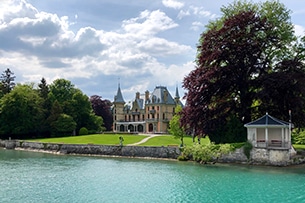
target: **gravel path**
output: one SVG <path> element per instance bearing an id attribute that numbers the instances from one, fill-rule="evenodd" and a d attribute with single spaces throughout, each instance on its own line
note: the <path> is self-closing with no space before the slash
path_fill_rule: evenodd
<path id="1" fill-rule="evenodd" d="M 150 139 L 154 137 L 160 136 L 164 136 L 165 135 L 157 134 L 149 134 L 149 137 L 147 137 L 136 143 L 126 145 L 128 146 L 132 146 L 139 145 L 143 143 L 144 143 Z"/>

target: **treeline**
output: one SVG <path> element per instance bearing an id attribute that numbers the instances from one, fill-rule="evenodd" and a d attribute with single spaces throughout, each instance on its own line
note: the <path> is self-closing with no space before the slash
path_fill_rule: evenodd
<path id="1" fill-rule="evenodd" d="M 45 137 L 55 137 L 67 135 L 78 135 L 81 128 L 88 130 L 89 133 L 96 133 L 105 130 L 111 130 L 112 123 L 111 102 L 107 100 L 102 100 L 100 96 L 95 95 L 90 98 L 77 88 L 69 81 L 65 79 L 59 79 L 55 80 L 49 85 L 43 77 L 38 85 L 32 83 L 28 84 L 14 84 L 15 77 L 14 74 L 10 69 L 6 69 L 2 74 L 0 78 L 0 139 L 6 139 L 10 138 L 15 139 L 19 139 Z M 104 122 L 103 115 L 105 119 Z"/>

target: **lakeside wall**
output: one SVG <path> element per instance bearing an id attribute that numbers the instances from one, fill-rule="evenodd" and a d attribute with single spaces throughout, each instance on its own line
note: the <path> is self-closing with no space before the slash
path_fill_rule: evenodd
<path id="1" fill-rule="evenodd" d="M 172 159 L 177 159 L 181 154 L 180 148 L 175 146 L 161 147 L 133 146 L 122 146 L 104 145 L 82 144 L 63 144 L 47 143 L 31 142 L 15 140 L 0 140 L 0 147 L 8 149 L 19 149 L 33 151 L 37 151 L 61 154 L 97 155 L 112 156 L 153 158 Z M 251 152 L 250 159 L 247 158 L 243 151 L 243 147 L 227 154 L 222 155 L 213 161 L 220 163 L 235 163 L 259 165 L 287 166 L 305 163 L 305 156 L 297 157 L 291 157 L 289 151 L 281 150 L 276 150 L 253 148 Z"/>
<path id="2" fill-rule="evenodd" d="M 48 143 L 30 142 L 15 140 L 0 140 L 0 147 L 8 149 L 20 149 L 36 151 L 41 151 L 62 154 L 69 154 L 92 155 L 103 155 L 112 156 L 135 157 L 145 157 L 156 158 L 177 159 L 181 153 L 178 147 L 157 147 L 135 146 L 122 146 L 104 145 L 82 144 L 62 144 Z"/>

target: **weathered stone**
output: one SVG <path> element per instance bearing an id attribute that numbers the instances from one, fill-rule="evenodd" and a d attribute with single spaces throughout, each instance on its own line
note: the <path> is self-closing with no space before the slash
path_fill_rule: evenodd
<path id="1" fill-rule="evenodd" d="M 74 154 L 97 155 L 117 156 L 134 157 L 145 157 L 158 158 L 177 159 L 181 153 L 179 148 L 174 146 L 164 147 L 133 146 L 112 146 L 108 145 L 78 144 L 58 144 L 46 143 L 30 142 L 14 140 L 0 140 L 0 146 L 9 149 L 20 148 L 30 150 L 35 150 L 53 152 L 64 154 Z M 288 150 L 278 149 L 272 149 L 253 148 L 250 154 L 250 158 L 249 161 L 244 153 L 242 148 L 240 148 L 231 153 L 222 155 L 219 157 L 214 159 L 213 162 L 230 163 L 236 163 L 259 164 L 267 165 L 284 166 L 288 165 L 305 163 L 305 159 L 304 156 L 298 155 L 291 158 Z"/>

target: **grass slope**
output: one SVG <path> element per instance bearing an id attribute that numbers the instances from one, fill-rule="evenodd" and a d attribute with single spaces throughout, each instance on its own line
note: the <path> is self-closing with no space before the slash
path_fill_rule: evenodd
<path id="1" fill-rule="evenodd" d="M 42 142 L 45 143 L 56 143 L 75 144 L 90 144 L 111 145 L 119 145 L 120 141 L 119 142 L 119 137 L 123 135 L 113 134 L 94 134 L 94 135 L 74 136 L 55 138 L 34 139 L 28 141 Z M 124 145 L 138 142 L 147 137 L 148 136 L 140 135 L 124 135 L 123 134 L 124 141 L 123 143 Z"/>
<path id="2" fill-rule="evenodd" d="M 119 145 L 119 136 L 123 136 L 124 140 L 123 144 L 126 145 L 136 143 L 149 136 L 144 135 L 129 135 L 109 134 L 95 134 L 91 135 L 77 136 L 72 136 L 56 138 L 51 138 L 33 139 L 28 141 L 30 141 L 46 143 L 54 143 L 77 144 L 90 144 L 111 145 Z M 176 139 L 172 136 L 168 135 L 165 135 L 161 136 L 153 137 L 146 142 L 138 146 L 159 146 L 178 145 L 178 147 L 181 143 L 180 139 Z M 191 137 L 185 137 L 184 140 L 184 144 L 187 145 L 191 145 L 193 144 L 192 139 Z M 209 139 L 207 138 L 203 138 L 205 139 L 201 139 L 201 143 L 204 144 L 209 143 Z M 196 141 L 197 143 L 197 138 Z"/>
<path id="3" fill-rule="evenodd" d="M 150 139 L 146 142 L 138 146 L 162 146 L 175 145 L 179 146 L 181 143 L 180 139 L 177 139 L 172 136 L 164 135 L 166 136 L 160 136 L 154 137 Z M 193 144 L 192 137 L 184 137 L 184 144 L 187 145 L 191 145 Z M 201 140 L 201 144 L 206 144 L 210 142 L 208 138 L 202 138 Z M 195 141 L 197 142 L 197 138 Z"/>

